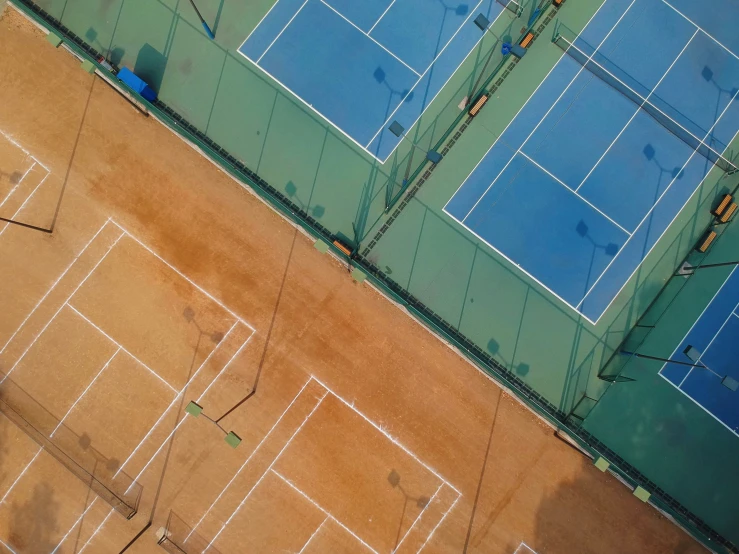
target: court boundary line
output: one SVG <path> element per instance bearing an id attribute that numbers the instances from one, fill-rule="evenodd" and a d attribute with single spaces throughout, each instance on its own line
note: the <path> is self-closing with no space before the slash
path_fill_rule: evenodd
<path id="1" fill-rule="evenodd" d="M 67 298 L 43 327 L 23 352 L 10 369 L 0 381 L 0 385 L 11 375 L 18 365 L 25 357 L 34 345 L 60 313 L 77 291 L 95 271 L 97 268 L 118 243 L 124 235 L 122 232 L 109 247 L 103 255 Z"/>
<path id="2" fill-rule="evenodd" d="M 673 217 L 665 227 L 649 249 L 646 254 L 642 256 L 642 260 L 631 273 L 616 293 L 598 318 L 598 320 L 603 316 L 640 268 L 644 261 L 649 255 L 682 212 L 695 195 L 703 186 L 710 173 L 717 167 L 711 163 L 711 167 L 700 180 L 696 185 L 688 197 L 676 211 Z M 677 175 L 668 185 L 658 199 L 648 211 L 635 229 L 634 234 L 648 218 L 668 191 L 677 180 Z M 715 126 L 721 119 L 728 109 L 739 96 L 739 89 L 737 92 L 705 136 L 704 140 L 712 133 Z M 699 152 L 693 150 L 678 174 L 678 177 L 690 163 L 695 155 Z M 610 263 L 604 272 L 599 276 L 578 306 L 582 304 L 600 279 L 605 273 L 610 266 Z M 731 145 L 739 134 L 739 128 L 728 144 Z M 611 262 L 611 265 L 623 249 L 623 247 L 617 254 Z"/>
<path id="3" fill-rule="evenodd" d="M 173 392 L 177 395 L 179 391 L 155 371 L 113 338 L 88 317 L 68 302 L 63 305 L 69 308 L 96 330 L 100 334 L 111 343 L 121 349 L 126 354 L 150 373 L 153 375 Z"/>
<path id="4" fill-rule="evenodd" d="M 480 164 L 484 161 L 488 154 L 503 135 L 505 131 L 513 122 L 535 94 L 539 87 L 537 88 L 524 105 L 514 117 L 506 128 L 491 146 L 469 175 L 458 188 L 442 209 L 442 211 L 463 227 L 486 245 L 517 267 L 528 277 L 537 283 L 554 296 L 563 302 L 577 314 L 582 317 L 590 323 L 596 325 L 609 309 L 632 279 L 649 255 L 682 212 L 687 204 L 691 201 L 696 192 L 702 188 L 711 171 L 715 168 L 714 164 L 697 184 L 691 194 L 676 212 L 669 224 L 667 224 L 660 235 L 655 240 L 646 254 L 642 257 L 642 261 L 637 265 L 595 320 L 585 315 L 580 309 L 583 304 L 588 298 L 589 295 L 601 279 L 608 271 L 610 267 L 616 260 L 631 239 L 631 236 L 635 235 L 641 226 L 646 221 L 665 195 L 675 182 L 676 178 L 672 180 L 635 228 L 632 234 L 626 242 L 603 271 L 596 279 L 576 306 L 574 306 L 565 300 L 558 294 L 554 293 L 550 288 L 528 271 L 522 268 L 520 264 L 504 254 L 476 232 L 471 230 L 465 223 L 449 212 L 446 208 L 457 193 L 464 185 Z M 715 127 L 721 120 L 727 111 L 732 105 L 739 95 L 738 91 L 727 104 L 722 112 L 713 124 L 706 135 L 701 142 L 705 142 L 706 138 L 711 135 Z M 515 157 L 515 153 L 488 188 L 485 193 L 480 196 L 472 209 L 468 212 L 467 217 L 471 213 L 495 183 L 502 173 Z M 564 94 L 564 91 L 542 118 L 527 139 L 534 133 L 543 120 L 551 111 Z M 689 157 L 681 168 L 681 172 L 688 166 L 697 152 L 696 150 L 692 150 Z M 565 89 L 565 93 L 569 86 L 576 80 L 579 74 L 585 69 L 583 65 L 581 68 Z M 627 11 L 618 19 L 620 21 L 637 0 L 632 0 Z M 559 64 L 565 55 L 563 52 L 562 56 L 549 73 L 551 73 Z M 729 146 L 734 141 L 739 133 L 739 129 L 729 142 Z M 606 39 L 604 39 L 596 48 L 593 55 L 596 53 Z M 524 141 L 517 152 L 521 150 L 526 141 Z M 614 30 L 618 23 L 617 22 L 609 32 Z M 545 79 L 549 77 L 548 73 Z M 605 5 L 605 2 L 600 6 Z"/>
<path id="5" fill-rule="evenodd" d="M 183 394 L 189 386 L 197 377 L 200 371 L 210 357 L 210 355 L 201 365 L 188 382 L 155 424 L 149 430 L 144 438 L 129 456 L 121 465 L 114 476 L 114 478 L 120 473 L 133 457 L 136 452 L 152 433 L 159 425 L 162 419 L 169 411 L 179 396 Z M 158 456 L 164 446 L 172 437 L 188 418 L 183 416 L 177 424 L 162 442 L 133 480 L 126 493 L 130 491 L 133 485 L 138 481 L 149 466 Z M 249 342 L 255 333 L 253 331 L 250 335 L 203 391 L 196 400 L 197 403 L 203 398 L 214 384 L 219 380 L 223 373 L 237 355 Z M 78 554 L 85 550 L 92 540 L 104 526 L 108 520 L 115 512 L 115 508 L 110 508 L 108 513 L 98 525 L 78 552 Z M 237 320 L 227 334 L 231 332 L 239 322 Z M 90 504 L 90 508 L 98 499 L 96 496 Z M 225 336 L 219 345 L 225 342 Z M 73 525 L 72 530 L 78 523 L 79 521 Z M 211 354 L 218 349 L 218 346 Z"/>
<path id="6" fill-rule="evenodd" d="M 460 493 L 459 495 L 443 515 L 431 531 L 422 545 L 416 553 L 419 554 L 423 550 L 439 528 L 446 518 L 456 505 L 462 496 Z"/>
<path id="7" fill-rule="evenodd" d="M 177 400 L 197 378 L 202 369 L 225 342 L 227 338 L 240 322 L 250 331 L 249 335 L 239 346 L 231 357 L 198 397 L 198 401 L 202 399 L 235 359 L 249 343 L 256 333 L 256 329 L 215 297 L 196 283 L 122 226 L 109 217 L 94 234 L 41 298 L 14 333 L 0 352 L 4 351 L 18 333 L 87 249 L 110 223 L 116 226 L 120 232 L 93 267 L 77 285 L 72 292 L 33 339 L 11 369 L 0 382 L 4 381 L 46 330 L 66 305 L 76 312 L 99 332 L 144 367 L 151 370 L 116 341 L 112 339 L 87 317 L 68 303 L 124 236 L 128 237 L 185 280 L 193 287 L 217 305 L 235 320 L 220 342 L 206 357 L 179 392 L 169 385 L 176 394 L 173 399 L 115 474 L 114 479 L 121 472 L 162 421 Z M 159 454 L 166 443 L 187 418 L 183 417 L 158 448 L 133 481 L 132 486 L 136 483 L 143 473 Z M 0 500 L 1 505 L 7 496 L 44 449 L 41 447 Z M 112 507 L 108 514 L 88 539 L 79 552 L 82 552 L 115 511 Z M 54 551 L 58 549 L 71 531 L 81 520 L 81 516 L 65 535 Z M 99 498 L 95 496 L 85 512 L 91 508 Z M 117 350 L 108 363 L 116 356 Z M 72 405 L 76 405 L 79 398 Z"/>
<path id="8" fill-rule="evenodd" d="M 310 543 L 320 531 L 328 520 L 331 517 L 327 514 L 323 521 L 315 530 L 309 538 L 305 543 L 297 554 L 302 554 Z"/>
<path id="9" fill-rule="evenodd" d="M 715 374 L 705 363 L 701 363 L 702 358 L 709 350 L 715 340 L 723 330 L 726 325 L 733 316 L 739 318 L 735 312 L 739 306 L 739 302 L 737 302 L 732 311 L 725 319 L 717 331 L 695 361 L 696 366 L 691 367 L 686 375 L 680 383 L 679 388 L 681 388 L 683 384 L 688 378 L 694 369 L 696 369 L 697 364 L 701 364 L 702 369 L 706 369 Z"/>
<path id="10" fill-rule="evenodd" d="M 386 124 L 399 108 L 400 104 L 385 121 L 381 126 L 379 130 L 366 146 L 361 144 L 330 119 L 316 109 L 305 100 L 242 51 L 244 45 L 254 32 L 256 27 L 240 45 L 237 52 L 300 102 L 368 155 L 383 165 L 387 162 L 401 144 L 402 140 L 398 140 L 397 144 L 388 152 L 387 156 L 383 159 L 372 153 L 369 147 Z M 407 130 L 413 129 L 439 95 L 484 39 L 487 33 L 482 33 L 478 40 L 449 76 L 436 93 L 421 111 Z M 501 8 L 489 27 L 492 27 L 507 10 L 497 2 L 491 3 Z M 443 51 L 443 48 L 432 62 L 427 70 L 433 66 Z M 425 71 L 409 92 L 412 92 L 425 75 Z M 258 25 L 260 25 L 277 3 L 277 1 L 262 19 Z M 476 9 L 485 0 L 479 0 Z M 465 21 L 460 28 L 469 20 Z M 457 35 L 455 34 L 449 42 Z"/>
<path id="11" fill-rule="evenodd" d="M 45 182 L 47 178 L 52 174 L 49 171 L 40 182 L 36 186 L 26 198 L 19 207 L 13 214 L 10 219 L 14 220 L 21 212 L 31 200 L 38 190 Z M 7 229 L 11 226 L 11 222 L 3 222 L 4 226 L 0 230 L 0 236 L 2 236 Z"/>
<path id="12" fill-rule="evenodd" d="M 636 110 L 593 166 L 575 190 L 579 190 L 585 183 L 611 149 L 637 116 L 644 110 L 643 107 L 649 102 L 649 98 L 654 94 L 662 82 L 667 76 L 677 62 L 682 56 L 695 37 L 700 32 L 697 28 L 693 34 L 664 73 L 642 101 Z M 637 92 L 616 77 L 619 82 L 641 97 Z M 596 62 L 592 62 L 610 74 L 612 73 Z M 570 46 L 581 52 L 583 52 L 573 44 Z M 659 112 L 668 117 L 662 110 L 656 108 Z M 698 140 L 689 130 L 685 129 L 693 137 Z"/>
<path id="13" fill-rule="evenodd" d="M 275 464 L 284 452 L 290 445 L 292 441 L 300 432 L 311 417 L 321 405 L 323 401 L 330 392 L 326 389 L 323 394 L 312 409 L 307 415 L 280 450 L 264 472 L 246 494 L 241 501 L 222 525 L 218 532 L 211 538 L 207 546 L 203 552 L 205 554 L 215 542 L 221 534 L 228 526 L 232 520 L 239 512 L 253 492 L 270 472 Z"/>
<path id="14" fill-rule="evenodd" d="M 586 68 L 583 64 L 544 114 L 539 120 L 532 130 L 518 147 L 509 160 L 475 203 L 462 219 L 462 224 L 476 208 L 483 198 L 490 190 L 511 163 L 517 154 L 521 151 L 528 141 L 536 132 L 541 125 L 547 118 L 577 79 Z M 628 7 L 621 15 L 609 30 L 588 58 L 589 63 L 592 59 L 623 19 L 629 12 L 637 0 L 632 0 Z M 505 129 L 498 138 L 488 150 L 480 161 L 465 179 L 462 184 L 466 183 L 477 167 L 485 158 L 505 132 Z M 558 66 L 565 54 L 564 52 L 555 66 Z M 515 121 L 518 117 L 518 112 L 511 121 Z"/>
<path id="15" fill-rule="evenodd" d="M 38 163 L 34 160 L 30 167 L 24 172 L 20 180 L 16 183 L 14 185 L 6 195 L 0 203 L 0 207 L 4 206 L 4 205 L 13 195 L 20 186 L 22 182 L 26 177 L 33 169 Z"/>
<path id="16" fill-rule="evenodd" d="M 332 6 L 323 0 L 318 0 L 319 3 L 324 5 L 336 14 L 370 40 L 389 54 L 403 65 L 410 70 L 420 79 L 421 75 L 416 70 L 394 53 L 374 38 L 364 31 L 349 19 Z"/>
<path id="17" fill-rule="evenodd" d="M 0 354 L 2 354 L 15 337 L 25 325 L 38 308 L 55 288 L 62 279 L 77 262 L 87 249 L 96 239 L 110 221 L 109 217 L 98 230 L 94 234 L 91 238 L 74 258 L 71 263 L 67 266 L 52 284 L 51 286 L 31 310 L 18 327 L 11 335 L 2 348 L 0 348 Z"/>
<path id="18" fill-rule="evenodd" d="M 404 454 L 412 458 L 414 462 L 433 475 L 440 483 L 432 498 L 433 499 L 445 484 L 456 493 L 457 497 L 427 537 L 423 545 L 417 552 L 420 552 L 438 527 L 444 520 L 446 516 L 461 498 L 462 494 L 458 489 L 386 431 L 360 411 L 317 378 L 311 374 L 311 376 L 281 415 L 277 421 L 244 462 L 237 472 L 225 486 L 200 519 L 193 527 L 188 538 L 201 524 L 249 462 L 277 425 L 288 412 L 303 393 L 308 384 L 314 381 L 325 391 L 315 405 L 272 460 L 267 468 L 238 504 L 209 543 L 204 553 L 211 547 L 241 509 L 253 492 L 264 479 L 269 472 L 278 473 L 273 468 L 284 452 L 318 409 L 329 394 L 359 416 L 394 445 L 402 450 Z M 366 544 L 358 535 L 339 522 L 337 518 L 322 508 L 318 508 L 364 543 Z M 403 541 L 410 532 L 427 508 L 424 508 L 404 536 Z M 307 498 L 316 504 L 307 494 L 301 493 Z M 368 545 L 371 551 L 377 552 Z"/>
<path id="19" fill-rule="evenodd" d="M 310 0 L 305 0 L 292 16 L 286 24 L 275 37 L 261 54 L 256 63 L 259 63 L 284 32 L 307 4 Z M 277 3 L 275 1 L 275 6 Z"/>
<path id="20" fill-rule="evenodd" d="M 521 542 L 514 553 L 515 554 L 519 554 L 521 553 L 521 549 L 522 547 L 526 549 L 532 554 L 536 554 L 536 551 L 523 541 L 521 541 Z"/>
<path id="21" fill-rule="evenodd" d="M 389 11 L 396 1 L 397 0 L 391 0 L 390 4 L 388 6 L 367 32 L 368 36 L 380 22 L 387 13 Z"/>
<path id="22" fill-rule="evenodd" d="M 663 0 L 661 1 L 673 10 L 682 17 L 695 27 L 702 32 L 723 49 L 727 51 L 731 55 L 735 58 L 739 60 L 739 56 L 721 42 L 714 37 L 697 24 L 685 14 L 678 9 L 667 1 Z"/>
<path id="23" fill-rule="evenodd" d="M 552 296 L 574 311 L 578 316 L 583 318 L 591 324 L 596 325 L 598 320 L 594 321 L 578 310 L 570 303 L 557 293 L 552 290 L 542 281 L 526 270 L 517 262 L 489 242 L 475 231 L 460 221 L 444 207 L 441 210 L 455 222 L 498 255 L 511 265 L 517 269 Z"/>
<path id="24" fill-rule="evenodd" d="M 271 473 L 275 475 L 311 504 L 322 513 L 326 515 L 326 519 L 330 519 L 347 532 L 371 552 L 374 554 L 379 554 L 379 552 L 373 548 L 348 527 L 339 521 L 326 510 L 288 479 L 275 470 L 270 468 L 264 474 Z"/>
<path id="25" fill-rule="evenodd" d="M 393 549 L 392 554 L 398 551 L 403 543 L 407 537 L 415 527 L 418 522 L 426 511 L 431 505 L 445 484 L 446 483 L 442 482 L 429 500 L 425 507 L 421 510 L 411 525 L 403 536 Z"/>
<path id="26" fill-rule="evenodd" d="M 14 550 L 5 542 L 1 539 L 0 538 L 0 543 L 1 545 L 9 550 L 11 554 L 17 554 L 15 550 Z"/>
<path id="27" fill-rule="evenodd" d="M 658 375 L 691 401 L 713 418 L 733 434 L 739 437 L 739 433 L 730 427 L 709 410 L 681 388 L 682 384 L 687 377 L 683 378 L 679 386 L 667 377 L 663 372 L 668 364 L 664 362 L 658 372 Z M 681 346 L 690 334 L 723 289 L 732 277 L 739 266 L 734 266 L 722 284 L 692 324 L 688 330 L 678 343 L 670 356 L 670 359 L 674 358 Z M 734 313 L 736 310 L 736 305 L 731 312 Z"/>
<path id="28" fill-rule="evenodd" d="M 633 233 L 629 231 L 584 197 L 561 180 L 531 157 L 522 150 L 518 153 L 528 160 L 535 166 L 577 197 L 594 210 L 629 236 L 631 236 Z"/>

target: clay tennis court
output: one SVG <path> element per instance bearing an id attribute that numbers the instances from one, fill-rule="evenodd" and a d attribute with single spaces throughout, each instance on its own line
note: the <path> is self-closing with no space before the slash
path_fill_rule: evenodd
<path id="1" fill-rule="evenodd" d="M 98 77 L 82 71 L 78 59 L 46 42 L 43 32 L 7 6 L 0 21 L 0 216 L 21 223 L 0 225 L 0 259 L 5 270 L 0 288 L 0 398 L 48 426 L 47 435 L 64 437 L 69 448 L 92 460 L 92 474 L 113 488 L 123 504 L 113 505 L 61 463 L 6 414 L 0 416 L 0 552 L 120 552 L 164 552 L 157 543 L 166 524 L 209 552 L 434 552 L 557 553 L 588 552 L 703 552 L 688 535 L 569 445 L 505 391 L 370 286 L 353 280 L 343 263 L 315 249 L 311 240 L 153 118 L 143 116 Z M 223 428 L 184 412 L 192 400 Z M 242 439 L 235 449 L 223 440 L 231 430 Z"/>

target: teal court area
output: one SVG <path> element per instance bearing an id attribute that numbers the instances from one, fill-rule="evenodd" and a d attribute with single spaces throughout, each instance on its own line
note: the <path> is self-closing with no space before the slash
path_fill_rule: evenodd
<path id="1" fill-rule="evenodd" d="M 391 46 L 380 25 L 394 8 L 374 3 L 368 12 L 348 13 L 348 2 L 309 0 L 297 6 L 289 0 L 246 2 L 199 0 L 198 7 L 216 35 L 209 40 L 189 2 L 174 0 L 18 0 L 20 7 L 80 48 L 103 54 L 114 66 L 130 68 L 159 93 L 158 114 L 230 170 L 236 172 L 321 241 L 342 243 L 354 256 L 354 263 L 379 287 L 581 443 L 591 454 L 604 456 L 624 479 L 651 492 L 650 499 L 714 548 L 736 552 L 739 536 L 737 516 L 739 440 L 723 410 L 737 410 L 736 393 L 712 407 L 720 389 L 685 386 L 695 378 L 719 379 L 693 370 L 682 385 L 662 367 L 670 363 L 621 353 L 626 351 L 669 360 L 685 351 L 686 341 L 703 352 L 702 362 L 724 377 L 711 360 L 714 346 L 697 344 L 690 332 L 731 273 L 731 266 L 706 267 L 686 276 L 675 273 L 686 258 L 693 264 L 723 264 L 739 258 L 736 224 L 717 224 L 710 212 L 720 197 L 735 190 L 739 176 L 733 172 L 735 141 L 739 9 L 733 0 L 714 0 L 711 5 L 685 0 L 566 0 L 560 8 L 545 0 L 526 0 L 512 9 L 497 2 L 442 3 L 437 0 L 397 1 L 398 7 L 433 4 L 387 20 L 391 27 L 401 26 L 404 40 Z M 309 34 L 312 20 L 325 13 L 347 40 L 371 53 L 343 91 L 328 85 L 347 65 L 329 63 L 338 47 Z M 472 38 L 449 64 L 432 63 L 455 31 L 464 28 Z M 333 113 L 349 91 L 365 99 L 365 111 Z M 293 23 L 269 29 L 268 14 L 286 4 Z M 714 223 L 719 236 L 706 254 L 695 253 L 695 246 Z M 531 33 L 523 59 L 503 54 L 502 45 L 523 41 Z M 301 49 L 300 72 L 281 62 L 294 48 Z M 472 119 L 466 109 L 484 94 L 487 105 Z M 473 25 L 479 11 L 491 23 L 485 30 Z M 338 94 L 325 107 L 312 100 L 334 92 Z M 444 157 L 435 167 L 426 159 L 430 150 Z M 385 132 L 398 119 L 403 137 Z M 705 329 L 721 346 L 724 331 Z M 433 71 L 438 80 L 424 86 L 423 75 Z M 725 321 L 730 311 L 710 321 Z"/>

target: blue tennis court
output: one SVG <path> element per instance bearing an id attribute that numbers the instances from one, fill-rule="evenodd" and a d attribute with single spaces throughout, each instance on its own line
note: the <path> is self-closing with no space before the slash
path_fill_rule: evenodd
<path id="1" fill-rule="evenodd" d="M 469 3 L 441 0 L 278 0 L 240 47 L 238 51 L 371 155 L 384 162 L 402 140 L 386 129 L 395 120 L 408 131 L 484 35 L 473 21 L 481 13 L 492 21 L 506 9 L 495 0 L 474 0 Z"/>
<path id="2" fill-rule="evenodd" d="M 590 322 L 598 321 L 715 164 L 739 130 L 739 56 L 739 4 L 734 0 L 714 0 L 710 6 L 691 0 L 607 0 L 579 36 L 574 36 L 562 58 L 446 205 L 445 212 Z"/>
<path id="3" fill-rule="evenodd" d="M 736 434 L 739 435 L 739 411 L 738 392 L 734 389 L 739 383 L 739 308 L 739 272 L 735 268 L 673 353 L 669 359 L 679 363 L 666 363 L 660 371 L 660 375 L 676 387 Z"/>

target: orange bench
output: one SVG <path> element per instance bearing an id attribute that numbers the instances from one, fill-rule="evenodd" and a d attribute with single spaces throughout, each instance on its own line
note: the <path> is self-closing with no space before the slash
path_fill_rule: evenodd
<path id="1" fill-rule="evenodd" d="M 482 108 L 489 99 L 489 95 L 483 93 L 477 100 L 468 111 L 468 114 L 472 117 L 476 116 L 477 114 Z"/>
<path id="2" fill-rule="evenodd" d="M 519 43 L 520 46 L 524 48 L 528 48 L 528 47 L 531 43 L 535 37 L 533 32 L 528 32 L 522 39 Z"/>
<path id="3" fill-rule="evenodd" d="M 339 250 L 348 256 L 351 256 L 352 252 L 349 248 L 338 240 L 334 240 L 333 245 Z"/>
<path id="4" fill-rule="evenodd" d="M 702 253 L 706 252 L 712 243 L 716 239 L 717 235 L 716 231 L 710 230 L 697 245 L 697 250 Z"/>
<path id="5" fill-rule="evenodd" d="M 720 223 L 725 223 L 729 221 L 736 211 L 738 207 L 736 203 L 732 203 L 723 213 L 719 218 Z"/>
<path id="6" fill-rule="evenodd" d="M 711 212 L 715 217 L 720 217 L 724 211 L 729 205 L 732 201 L 732 196 L 729 194 L 725 194 L 722 198 L 720 202 L 716 208 Z"/>

